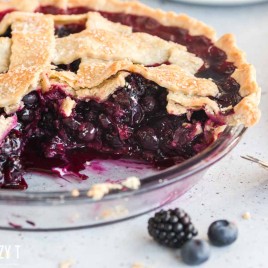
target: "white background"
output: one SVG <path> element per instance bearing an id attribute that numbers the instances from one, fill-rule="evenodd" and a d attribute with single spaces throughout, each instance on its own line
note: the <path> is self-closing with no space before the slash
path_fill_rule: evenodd
<path id="1" fill-rule="evenodd" d="M 155 1 L 143 1 L 148 4 L 168 10 L 186 13 L 203 21 L 217 29 L 219 35 L 228 32 L 232 32 L 236 35 L 239 46 L 247 52 L 248 60 L 256 66 L 259 83 L 263 89 L 261 106 L 263 115 L 259 125 L 249 130 L 242 141 L 233 152 L 210 169 L 203 180 L 184 196 L 166 207 L 181 207 L 190 213 L 196 226 L 199 230 L 200 238 L 206 238 L 207 227 L 213 220 L 226 218 L 237 222 L 240 232 L 238 241 L 233 245 L 224 249 L 212 248 L 211 259 L 203 267 L 219 268 L 232 267 L 254 268 L 261 267 L 268 267 L 267 243 L 268 239 L 268 171 L 254 164 L 240 158 L 241 155 L 251 155 L 268 161 L 268 147 L 267 143 L 268 131 L 268 98 L 267 94 L 268 80 L 268 4 L 230 8 L 210 7 L 203 7 Z M 86 268 L 121 268 L 132 268 L 135 263 L 143 264 L 143 268 L 166 268 L 184 267 L 180 260 L 179 252 L 165 249 L 155 244 L 147 234 L 147 220 L 153 214 L 151 213 L 141 217 L 109 226 L 84 230 L 53 233 L 27 233 L 0 231 L 0 244 L 21 245 L 19 261 L 13 258 L 12 262 L 20 267 L 27 268 L 35 267 L 42 268 L 59 267 L 60 262 L 72 259 L 75 264 L 71 267 Z M 248 210 L 252 216 L 252 220 L 245 220 L 240 216 Z M 0 267 L 8 267 L 0 258 Z"/>

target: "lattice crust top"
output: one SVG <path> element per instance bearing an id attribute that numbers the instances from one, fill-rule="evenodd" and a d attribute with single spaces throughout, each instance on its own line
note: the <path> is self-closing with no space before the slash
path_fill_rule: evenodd
<path id="1" fill-rule="evenodd" d="M 54 6 L 66 11 L 68 8 L 85 7 L 94 10 L 98 11 L 98 10 L 110 12 L 127 13 L 142 16 L 147 16 L 153 18 L 157 20 L 162 24 L 168 26 L 174 26 L 183 28 L 188 29 L 191 35 L 203 35 L 207 36 L 212 39 L 215 37 L 215 33 L 212 28 L 199 21 L 195 19 L 191 18 L 184 14 L 177 14 L 173 12 L 165 12 L 161 10 L 157 9 L 153 9 L 143 4 L 138 1 L 102 0 L 0 0 L 0 11 L 10 9 L 14 9 L 20 11 L 34 12 L 39 6 Z"/>
<path id="2" fill-rule="evenodd" d="M 215 83 L 208 79 L 197 78 L 194 75 L 203 64 L 201 59 L 188 52 L 185 47 L 145 33 L 133 33 L 131 27 L 108 21 L 98 13 L 92 12 L 82 15 L 58 15 L 58 16 L 18 12 L 14 12 L 6 15 L 0 24 L 0 34 L 4 34 L 10 25 L 12 32 L 12 38 L 0 37 L 0 72 L 0 105 L 9 114 L 15 111 L 22 105 L 21 101 L 24 95 L 40 87 L 44 91 L 50 90 L 52 84 L 60 84 L 67 93 L 76 98 L 83 99 L 94 98 L 104 102 L 118 87 L 126 85 L 125 78 L 131 72 L 137 73 L 163 87 L 168 90 L 168 102 L 167 109 L 170 113 L 179 115 L 188 111 L 205 108 L 207 112 L 214 114 L 221 112 L 221 107 L 209 97 L 216 97 L 219 92 Z M 257 107 L 259 96 L 259 90 L 256 83 L 252 85 L 252 73 L 245 64 L 245 69 L 239 69 L 234 73 L 239 83 L 248 71 L 250 77 L 248 83 L 251 83 L 251 88 L 241 85 L 241 94 L 244 98 L 234 109 L 236 114 L 226 117 L 226 121 L 233 125 L 242 123 L 250 126 L 258 120 L 259 114 Z M 82 32 L 59 38 L 54 35 L 54 27 L 58 24 L 78 23 L 85 20 L 86 29 Z M 81 63 L 77 72 L 63 71 L 57 71 L 55 65 L 72 63 L 76 59 L 81 59 Z M 237 63 L 242 57 L 230 53 Z M 225 39 L 216 42 L 222 48 Z"/>
<path id="3" fill-rule="evenodd" d="M 54 20 L 63 21 L 74 20 L 73 16 L 55 16 L 14 12 L 6 16 L 0 26 L 0 31 L 4 33 L 10 24 L 12 28 L 12 42 L 7 38 L 1 38 L 3 48 L 7 53 L 3 56 L 1 70 L 7 72 L 0 75 L 0 84 L 2 85 L 0 93 L 0 106 L 10 111 L 17 107 L 25 94 L 34 89 L 40 84 L 43 90 L 49 90 L 51 83 L 59 83 L 65 85 L 65 89 L 76 97 L 82 98 L 95 97 L 101 101 L 106 99 L 120 85 L 124 85 L 124 79 L 129 72 L 135 72 L 156 83 L 166 88 L 171 92 L 184 95 L 183 101 L 180 105 L 186 104 L 187 108 L 191 108 L 190 98 L 195 95 L 199 102 L 196 108 L 211 104 L 212 111 L 217 111 L 218 107 L 211 102 L 208 97 L 217 95 L 219 89 L 212 81 L 194 77 L 194 73 L 204 64 L 201 59 L 186 51 L 186 47 L 143 33 L 132 33 L 131 28 L 107 21 L 97 13 L 89 13 L 85 17 L 87 21 L 85 31 L 62 38 L 54 38 Z M 68 64 L 78 59 L 83 59 L 77 74 L 69 71 L 58 72 L 52 64 Z M 157 67 L 146 67 L 144 66 L 157 64 L 170 61 L 171 65 L 163 64 Z M 10 57 L 9 69 L 6 67 Z M 77 20 L 81 21 L 81 16 L 77 16 Z"/>

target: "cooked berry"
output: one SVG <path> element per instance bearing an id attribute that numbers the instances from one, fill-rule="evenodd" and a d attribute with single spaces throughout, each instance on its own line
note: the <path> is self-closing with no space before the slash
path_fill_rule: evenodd
<path id="1" fill-rule="evenodd" d="M 78 33 L 84 30 L 85 30 L 85 24 L 65 24 L 67 25 L 63 25 L 59 27 L 56 27 L 55 30 L 55 34 L 60 38 L 65 37 L 71 34 Z"/>
<path id="2" fill-rule="evenodd" d="M 32 92 L 27 95 L 25 96 L 24 97 L 22 100 L 25 106 L 26 105 L 28 107 L 30 107 L 38 101 L 38 94 L 36 92 Z"/>
<path id="3" fill-rule="evenodd" d="M 238 234 L 238 230 L 237 226 L 233 223 L 226 220 L 220 220 L 213 222 L 210 226 L 208 232 L 208 236 L 210 240 L 211 243 L 216 246 L 226 246 L 231 244 L 235 241 L 237 240 Z"/>
<path id="4" fill-rule="evenodd" d="M 83 123 L 79 128 L 79 138 L 82 140 L 86 141 L 90 141 L 94 139 L 96 134 L 96 129 L 92 123 Z"/>
<path id="5" fill-rule="evenodd" d="M 77 73 L 78 70 L 81 63 L 81 59 L 78 59 L 69 64 L 65 64 L 55 65 L 56 66 L 55 70 L 59 72 L 64 71 L 70 71 L 76 73 Z"/>
<path id="6" fill-rule="evenodd" d="M 181 255 L 183 262 L 189 265 L 199 265 L 205 262 L 209 259 L 210 255 L 210 249 L 209 245 L 206 241 L 197 239 L 193 239 L 193 240 L 187 242 L 182 246 L 181 251 Z"/>
<path id="7" fill-rule="evenodd" d="M 172 209 L 166 211 L 162 210 L 154 215 L 154 217 L 150 218 L 148 222 L 148 232 L 156 241 L 162 245 L 173 248 L 180 248 L 186 241 L 190 240 L 197 235 L 197 231 L 193 225 L 189 216 L 182 210 L 178 208 Z"/>
<path id="8" fill-rule="evenodd" d="M 142 101 L 142 106 L 145 112 L 150 112 L 154 111 L 155 108 L 157 104 L 155 99 L 154 97 L 149 95 L 150 96 L 146 96 Z"/>
<path id="9" fill-rule="evenodd" d="M 155 131 L 153 128 L 148 127 L 144 127 L 138 130 L 136 135 L 143 148 L 149 150 L 157 150 L 159 141 L 158 142 L 158 137 L 156 136 Z"/>

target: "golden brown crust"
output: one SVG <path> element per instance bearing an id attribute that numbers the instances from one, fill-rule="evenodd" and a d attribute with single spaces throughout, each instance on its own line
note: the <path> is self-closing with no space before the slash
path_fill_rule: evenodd
<path id="1" fill-rule="evenodd" d="M 0 107 L 4 107 L 8 111 L 13 106 L 18 106 L 23 96 L 30 92 L 32 89 L 37 87 L 41 73 L 46 66 L 50 65 L 50 60 L 52 56 L 54 44 L 54 31 L 53 20 L 47 16 L 39 14 L 26 14 L 18 12 L 14 12 L 7 15 L 2 22 L 4 26 L 7 21 L 12 23 L 12 41 L 10 63 L 8 72 L 0 74 Z"/>
<path id="2" fill-rule="evenodd" d="M 255 69 L 252 65 L 247 63 L 244 52 L 239 49 L 236 45 L 234 36 L 230 34 L 226 34 L 219 39 L 216 43 L 216 46 L 220 48 L 226 52 L 227 56 L 227 60 L 232 62 L 236 65 L 236 69 L 232 76 L 240 85 L 240 89 L 239 93 L 243 98 L 234 108 L 234 114 L 227 117 L 227 124 L 234 125 L 243 124 L 246 126 L 251 126 L 258 122 L 261 114 L 258 105 L 260 101 L 261 90 L 256 81 L 256 73 Z"/>
<path id="3" fill-rule="evenodd" d="M 20 10 L 31 11 L 35 10 L 40 5 L 53 5 L 65 9 L 69 7 L 85 6 L 97 10 L 116 12 L 121 12 L 152 17 L 164 25 L 181 27 L 188 30 L 193 35 L 204 35 L 214 40 L 214 36 L 215 32 L 209 27 L 200 22 L 190 18 L 185 15 L 178 15 L 174 13 L 151 9 L 138 2 L 123 2 L 116 0 L 104 0 L 100 1 L 92 0 L 20 0 L 0 1 L 0 10 L 15 8 Z M 243 52 L 236 47 L 234 39 L 232 35 L 225 35 L 214 44 L 226 52 L 229 61 L 233 61 L 237 68 L 232 76 L 240 85 L 240 93 L 243 98 L 234 108 L 234 114 L 227 117 L 227 123 L 231 125 L 243 124 L 246 126 L 250 126 L 257 122 L 260 116 L 258 106 L 260 98 L 260 89 L 256 83 L 255 72 L 254 68 L 246 62 Z M 59 23 L 67 23 L 71 21 L 83 20 L 87 20 L 87 31 L 76 35 L 75 37 L 83 36 L 84 37 L 93 36 L 93 30 L 95 33 L 104 33 L 109 36 L 109 31 L 113 31 L 113 33 L 122 37 L 133 36 L 129 27 L 116 24 L 99 19 L 96 25 L 94 18 L 96 13 L 91 13 L 91 15 L 65 16 L 49 16 Z M 160 38 L 153 38 L 148 37 L 148 40 L 166 45 L 163 55 L 173 63 L 185 69 L 185 66 L 180 66 L 185 62 L 189 63 L 191 56 L 177 45 L 171 42 L 163 43 Z M 193 107 L 194 97 L 191 101 L 183 95 L 179 103 L 178 99 L 181 92 L 174 92 L 177 94 L 169 96 L 170 101 L 169 110 L 172 111 L 177 108 L 177 112 L 187 110 L 189 102 Z M 48 74 L 57 81 L 63 81 L 71 87 L 78 86 L 78 82 L 73 83 L 76 78 L 69 72 L 63 72 L 59 75 L 49 69 Z M 61 56 L 61 49 L 64 48 L 63 39 L 56 40 L 56 52 L 53 59 L 54 63 L 68 63 L 76 57 L 71 56 L 67 59 Z M 20 74 L 23 79 L 28 79 L 28 83 L 25 87 L 24 92 L 29 91 L 29 82 L 31 87 L 37 84 L 36 75 L 31 74 L 31 70 L 30 69 L 27 75 L 31 76 L 26 78 L 25 74 Z M 123 85 L 122 74 L 126 75 L 126 72 L 119 72 L 114 76 L 107 79 L 117 85 Z M 3 64 L 0 60 L 0 69 L 6 72 L 9 57 L 2 57 Z M 92 58 L 98 58 L 98 57 L 87 52 L 78 50 L 80 54 L 76 58 L 80 56 Z M 8 52 L 10 48 L 7 41 L 0 37 L 0 49 L 2 45 Z M 125 57 L 118 58 L 105 55 L 100 58 L 102 60 L 124 60 Z M 131 63 L 147 64 L 149 63 L 143 60 L 131 57 Z M 198 65 L 198 60 L 188 68 L 188 72 L 193 73 Z M 95 91 L 104 85 L 106 95 L 108 94 L 107 89 L 108 83 L 103 82 L 95 87 Z M 220 107 L 206 104 L 210 109 L 211 112 L 215 112 Z M 4 25 L 2 21 L 0 25 L 0 32 L 4 32 L 8 24 Z M 45 84 L 46 81 L 50 83 L 49 79 L 43 78 L 47 75 L 43 74 L 42 84 Z M 137 72 L 143 68 L 134 64 L 131 68 L 135 67 Z M 84 94 L 88 89 L 79 88 L 78 91 Z M 7 74 L 7 82 L 9 76 L 13 75 L 11 71 L 6 74 L 1 74 L 0 77 Z M 11 105 L 2 101 L 0 99 L 0 106 Z M 136 37 L 143 38 L 147 34 L 136 34 Z M 200 99 L 198 99 L 196 106 L 201 105 Z M 68 52 L 68 48 L 66 48 L 63 54 Z M 179 62 L 184 56 L 186 59 Z M 8 21 L 5 17 L 4 21 Z M 10 66 L 14 65 L 12 62 Z"/>
<path id="4" fill-rule="evenodd" d="M 155 19 L 165 26 L 175 26 L 183 28 L 188 29 L 191 35 L 204 35 L 212 39 L 214 38 L 215 34 L 214 30 L 210 27 L 199 21 L 189 17 L 184 14 L 177 14 L 173 12 L 165 12 L 161 10 L 157 9 L 153 9 L 137 1 L 104 0 L 99 1 L 93 0 L 12 0 L 8 1 L 0 0 L 0 10 L 6 10 L 12 8 L 22 11 L 32 11 L 36 10 L 40 6 L 46 6 L 50 5 L 65 9 L 69 7 L 87 7 L 94 10 L 100 11 L 116 12 L 125 13 L 143 16 L 147 16 Z"/>

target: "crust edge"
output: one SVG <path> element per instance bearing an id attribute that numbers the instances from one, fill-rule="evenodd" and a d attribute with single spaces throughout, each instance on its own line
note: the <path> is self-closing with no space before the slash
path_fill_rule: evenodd
<path id="1" fill-rule="evenodd" d="M 235 79 L 240 85 L 240 89 L 239 93 L 243 98 L 234 108 L 234 114 L 227 117 L 227 123 L 230 125 L 235 125 L 244 124 L 246 128 L 255 124 L 259 121 L 261 113 L 258 107 L 259 102 L 260 104 L 261 89 L 258 85 L 256 81 L 256 70 L 252 65 L 247 62 L 246 57 L 244 52 L 238 48 L 236 42 L 235 37 L 231 34 L 224 34 L 215 44 L 215 45 L 226 52 L 227 56 L 227 60 L 233 62 L 237 68 L 231 77 Z"/>

